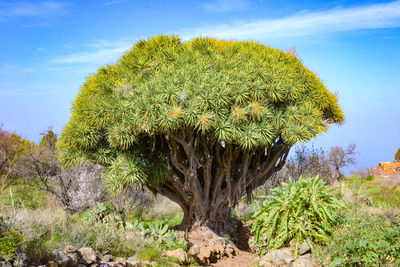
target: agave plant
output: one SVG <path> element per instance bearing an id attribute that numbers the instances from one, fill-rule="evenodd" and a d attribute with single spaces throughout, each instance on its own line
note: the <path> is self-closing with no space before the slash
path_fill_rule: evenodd
<path id="1" fill-rule="evenodd" d="M 296 244 L 306 242 L 314 252 L 314 242 L 326 242 L 332 233 L 332 227 L 335 223 L 338 209 L 345 205 L 334 197 L 330 188 L 326 186 L 323 180 L 317 176 L 316 178 L 304 178 L 300 177 L 298 181 L 289 180 L 289 183 L 285 183 L 280 187 L 273 189 L 271 195 L 265 197 L 263 204 L 253 216 L 254 220 L 252 227 L 252 232 L 254 235 L 254 242 L 256 250 L 260 254 L 264 254 L 270 250 L 278 249 L 287 244 L 294 238 Z M 298 246 L 295 246 L 294 253 L 296 257 L 298 253 Z"/>
<path id="2" fill-rule="evenodd" d="M 127 222 L 125 229 L 128 230 L 137 230 L 143 237 L 147 239 L 152 243 L 156 243 L 163 246 L 168 248 L 183 247 L 187 246 L 185 240 L 180 240 L 178 231 L 173 230 L 168 228 L 168 224 L 156 223 L 150 222 L 146 224 L 142 221 L 136 220 L 132 222 Z"/>

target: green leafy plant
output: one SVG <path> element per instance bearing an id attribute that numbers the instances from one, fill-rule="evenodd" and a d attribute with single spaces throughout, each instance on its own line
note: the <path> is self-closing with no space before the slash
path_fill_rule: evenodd
<path id="1" fill-rule="evenodd" d="M 161 257 L 160 251 L 156 248 L 145 248 L 145 249 L 139 252 L 138 254 L 138 258 L 142 260 L 148 261 L 152 261 L 157 260 Z"/>
<path id="2" fill-rule="evenodd" d="M 256 251 L 260 254 L 264 254 L 270 250 L 278 249 L 283 246 L 288 244 L 292 239 L 296 239 L 296 243 L 306 242 L 314 252 L 314 242 L 325 242 L 329 241 L 329 237 L 332 233 L 332 228 L 336 220 L 336 213 L 338 208 L 345 207 L 340 201 L 333 197 L 332 190 L 326 186 L 323 180 L 318 177 L 314 178 L 301 178 L 297 181 L 289 180 L 289 183 L 285 183 L 280 187 L 272 189 L 272 194 L 265 197 L 265 200 L 259 210 L 253 215 L 254 221 L 252 227 L 252 233 L 254 233 L 254 240 Z M 296 257 L 299 249 L 295 247 L 294 253 Z"/>
<path id="3" fill-rule="evenodd" d="M 93 223 L 101 223 L 107 225 L 105 226 L 110 226 L 120 228 L 125 228 L 125 224 L 123 219 L 120 214 L 116 212 L 105 203 L 101 202 L 97 202 L 92 208 L 87 210 L 84 214 L 84 219 L 86 222 Z"/>
<path id="4" fill-rule="evenodd" d="M 20 233 L 20 232 L 13 228 L 9 228 L 7 224 L 4 219 L 0 216 L 0 259 L 8 259 L 12 258 L 17 250 L 25 239 L 24 235 Z"/>
<path id="5" fill-rule="evenodd" d="M 400 224 L 398 218 L 388 222 L 386 219 L 367 215 L 356 217 L 358 214 L 350 214 L 341 227 L 337 229 L 336 233 L 328 249 L 331 253 L 332 261 L 330 266 L 382 266 L 386 264 L 394 264 L 393 266 L 400 266 Z"/>

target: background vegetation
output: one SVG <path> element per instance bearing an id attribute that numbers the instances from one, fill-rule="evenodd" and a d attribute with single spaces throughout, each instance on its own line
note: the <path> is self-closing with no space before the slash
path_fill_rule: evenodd
<path id="1" fill-rule="evenodd" d="M 101 167 L 94 165 L 86 165 L 66 170 L 60 168 L 54 144 L 58 137 L 50 130 L 45 132 L 39 145 L 1 129 L 1 179 L 3 187 L 0 196 L 0 258 L 11 261 L 23 253 L 42 264 L 54 249 L 63 249 L 68 245 L 92 247 L 101 253 L 128 257 L 134 255 L 141 259 L 156 261 L 168 266 L 167 259 L 161 257 L 163 251 L 178 248 L 187 249 L 186 234 L 172 229 L 182 221 L 183 213 L 177 205 L 162 197 L 156 197 L 145 188 L 131 187 L 125 188 L 120 194 L 111 196 L 107 194 L 101 181 Z M 266 185 L 255 192 L 255 198 L 250 202 L 243 199 L 233 213 L 233 217 L 252 222 L 253 234 L 252 245 L 254 253 L 262 255 L 273 249 L 285 246 L 294 239 L 299 243 L 303 241 L 308 243 L 318 261 L 325 266 L 374 266 L 387 264 L 400 265 L 400 175 L 376 177 L 362 170 L 348 177 L 339 175 L 332 159 L 332 150 L 328 153 L 312 147 L 298 146 L 283 168 Z M 341 157 L 342 162 L 354 162 L 356 153 L 351 145 Z"/>

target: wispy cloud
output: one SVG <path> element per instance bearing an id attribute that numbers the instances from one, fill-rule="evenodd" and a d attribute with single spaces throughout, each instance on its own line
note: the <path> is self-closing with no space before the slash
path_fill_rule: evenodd
<path id="1" fill-rule="evenodd" d="M 248 7 L 250 3 L 246 0 L 213 0 L 213 1 L 203 4 L 203 7 L 206 11 L 218 13 L 235 11 L 242 10 Z"/>
<path id="2" fill-rule="evenodd" d="M 39 89 L 33 90 L 28 90 L 8 89 L 0 89 L 0 96 L 9 97 L 22 97 L 37 96 L 46 95 L 59 94 L 60 92 L 60 90 L 43 90 Z"/>
<path id="3" fill-rule="evenodd" d="M 115 61 L 126 51 L 132 46 L 133 41 L 131 40 L 110 41 L 104 40 L 99 40 L 87 45 L 88 49 L 84 52 L 79 52 L 57 57 L 51 60 L 50 62 L 56 64 L 70 64 L 89 63 L 95 65 L 100 65 L 106 63 L 110 63 Z"/>
<path id="4" fill-rule="evenodd" d="M 0 2 L 0 21 L 6 21 L 13 18 L 24 17 L 46 17 L 64 15 L 68 13 L 67 4 L 59 2 L 51 1 L 42 1 L 34 3 L 27 2 L 21 1 L 15 2 Z"/>
<path id="5" fill-rule="evenodd" d="M 6 64 L 0 67 L 0 75 L 2 74 L 7 75 L 12 74 L 16 74 L 27 73 L 36 72 L 36 70 L 35 68 L 27 67 L 23 67 L 11 64 Z"/>
<path id="6" fill-rule="evenodd" d="M 222 38 L 251 39 L 303 36 L 344 31 L 355 30 L 383 28 L 391 28 L 400 27 L 400 1 L 396 1 L 389 3 L 367 5 L 349 8 L 337 8 L 324 11 L 310 12 L 305 12 L 279 19 L 261 19 L 250 21 L 236 21 L 229 24 L 223 24 L 183 30 L 181 33 L 184 39 L 189 39 L 195 36 L 204 35 Z"/>
<path id="7" fill-rule="evenodd" d="M 107 1 L 102 4 L 104 6 L 109 6 L 122 3 L 129 1 L 127 0 L 114 0 L 110 1 Z"/>

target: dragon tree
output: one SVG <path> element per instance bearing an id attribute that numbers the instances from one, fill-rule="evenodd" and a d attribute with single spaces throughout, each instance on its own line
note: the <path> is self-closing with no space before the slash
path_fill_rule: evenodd
<path id="1" fill-rule="evenodd" d="M 296 55 L 252 41 L 229 41 L 200 37 L 185 42 L 176 36 L 159 36 L 139 41 L 114 64 L 102 67 L 94 74 L 87 78 L 73 104 L 71 119 L 63 130 L 59 144 L 62 153 L 61 158 L 64 165 L 81 164 L 87 161 L 105 166 L 104 183 L 110 192 L 118 192 L 126 186 L 134 184 L 148 187 L 152 192 L 160 194 L 179 204 L 184 214 L 182 227 L 189 229 L 194 226 L 205 226 L 218 233 L 224 232 L 227 218 L 233 208 L 244 195 L 251 196 L 252 191 L 263 184 L 284 165 L 290 149 L 295 143 L 307 141 L 326 131 L 332 123 L 343 123 L 344 117 L 335 94 L 330 93 L 315 73 L 306 68 Z"/>

